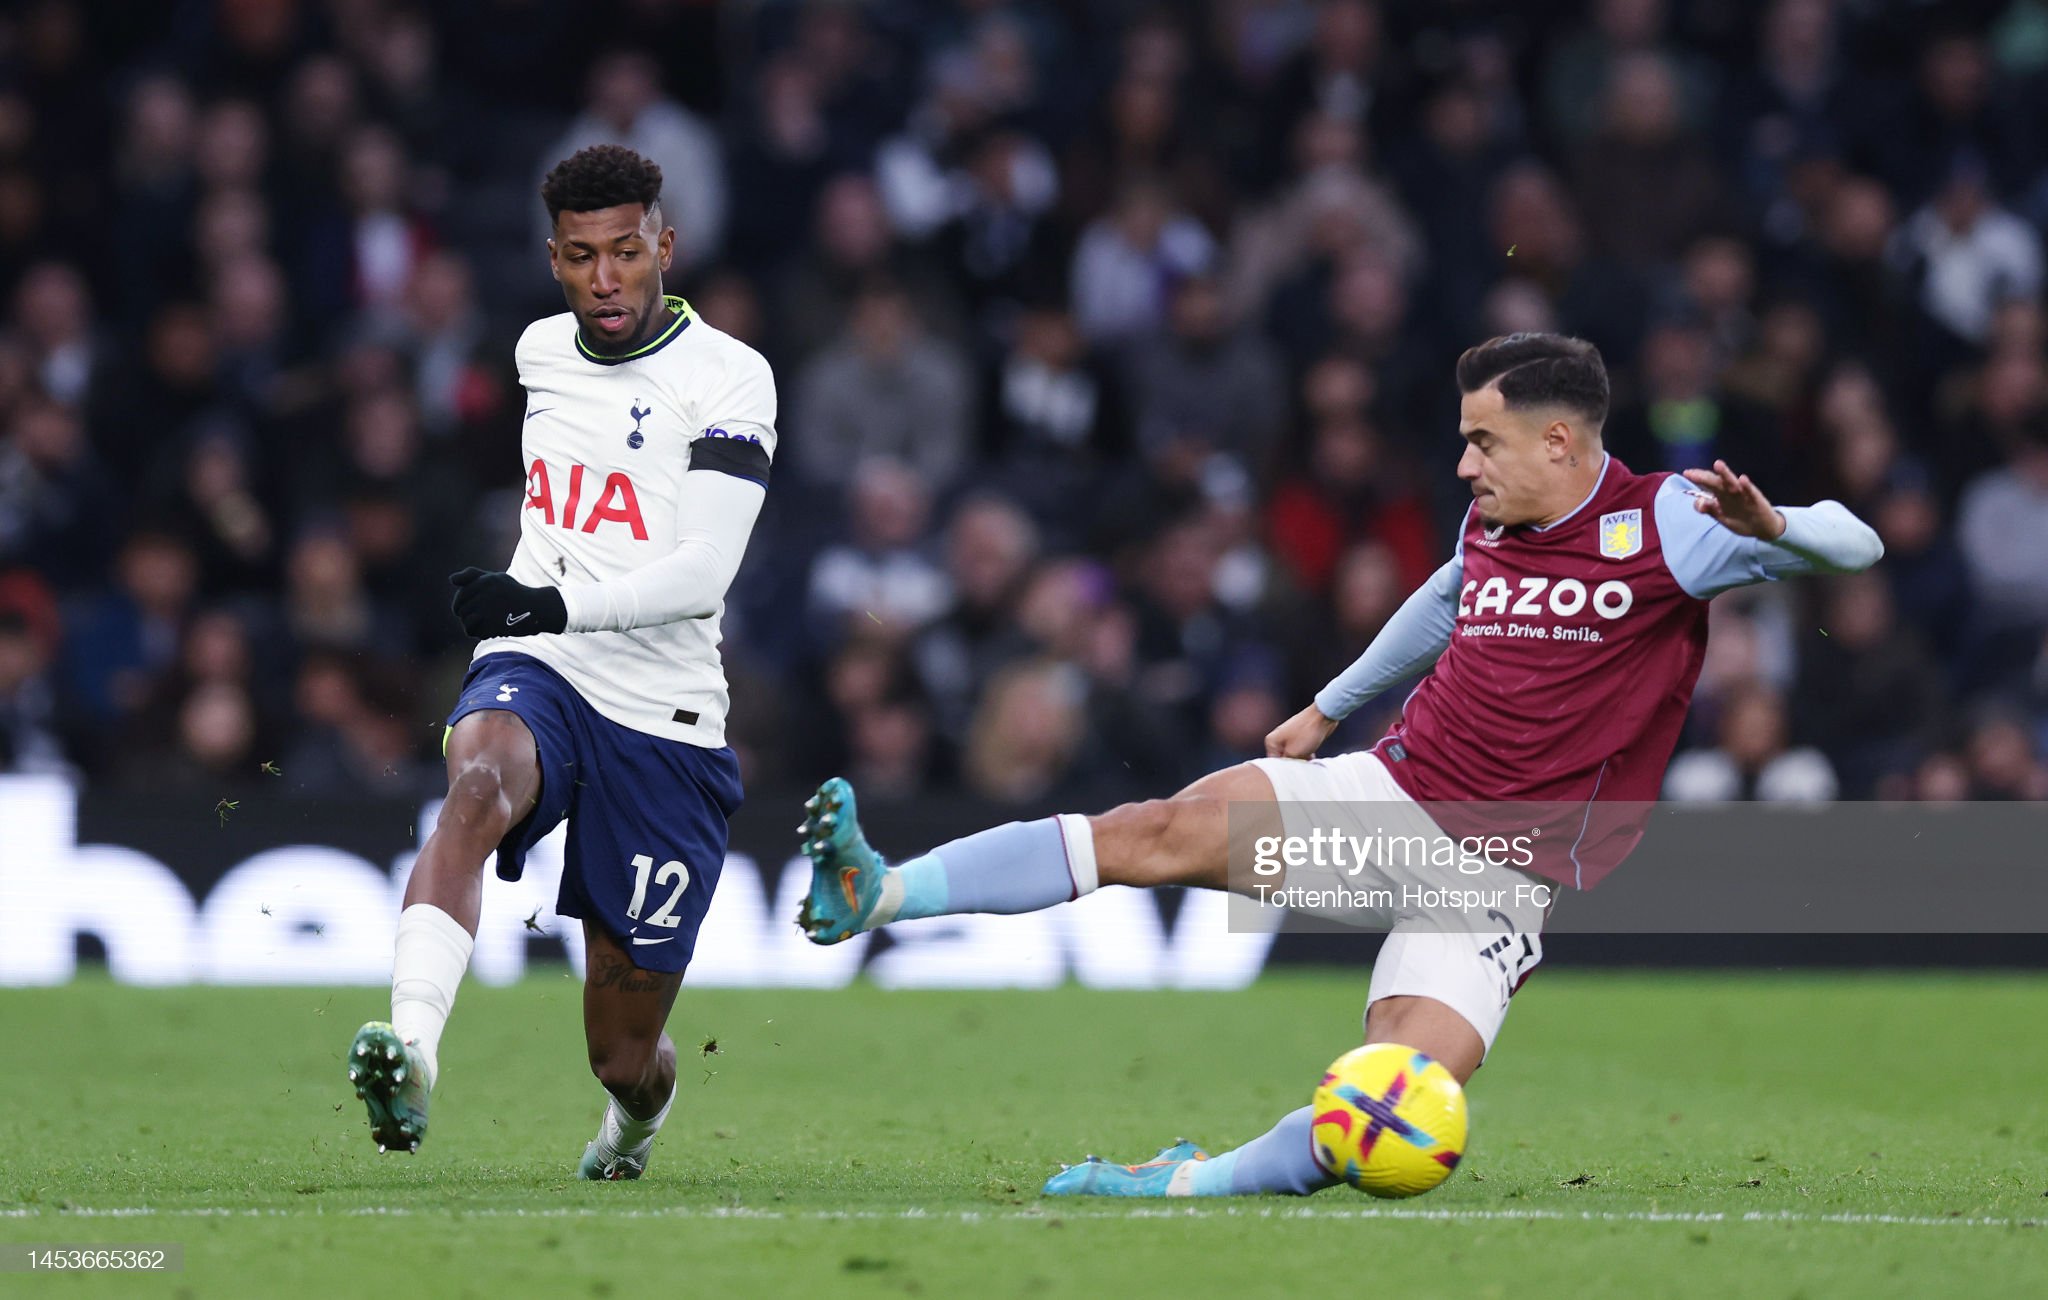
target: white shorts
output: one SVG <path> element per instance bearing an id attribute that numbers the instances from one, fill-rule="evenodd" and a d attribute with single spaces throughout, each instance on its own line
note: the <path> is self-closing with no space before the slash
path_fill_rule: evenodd
<path id="1" fill-rule="evenodd" d="M 1282 830 L 1291 837 L 1334 831 L 1382 846 L 1372 857 L 1344 868 L 1288 865 L 1284 882 L 1312 891 L 1311 898 L 1348 897 L 1344 904 L 1308 906 L 1313 915 L 1389 932 L 1374 963 L 1367 1004 L 1393 996 L 1422 996 L 1448 1005 L 1474 1026 L 1489 1051 L 1500 1029 L 1513 993 L 1542 958 L 1541 933 L 1556 887 L 1539 877 L 1498 863 L 1471 863 L 1464 867 L 1409 862 L 1385 845 L 1417 836 L 1439 841 L 1445 836 L 1427 812 L 1402 789 L 1376 755 L 1365 751 L 1312 760 L 1261 758 L 1253 762 L 1270 778 L 1281 807 Z M 1473 903 L 1449 909 L 1423 901 L 1441 899 L 1448 890 Z"/>

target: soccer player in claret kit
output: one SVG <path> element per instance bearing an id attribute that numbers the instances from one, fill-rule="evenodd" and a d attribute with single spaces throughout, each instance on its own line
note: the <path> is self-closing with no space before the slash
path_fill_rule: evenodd
<path id="1" fill-rule="evenodd" d="M 662 222 L 660 168 L 626 148 L 597 145 L 560 162 L 540 190 L 554 224 L 549 263 L 571 310 L 533 323 L 517 342 L 516 361 L 526 395 L 521 458 L 527 480 L 519 540 L 507 572 L 467 569 L 451 576 L 454 612 L 478 645 L 445 734 L 448 796 L 408 881 L 395 945 L 391 1021 L 363 1025 L 346 1063 L 382 1150 L 415 1150 L 425 1135 L 438 1046 L 478 929 L 483 863 L 495 851 L 499 875 L 515 880 L 531 847 L 567 819 L 567 845 L 556 912 L 582 921 L 587 950 L 583 1011 L 591 1069 L 610 1095 L 599 1132 L 578 1169 L 583 1178 L 638 1178 L 675 1095 L 675 1050 L 664 1029 L 725 857 L 729 819 L 742 799 L 736 758 L 723 739 L 728 696 L 718 651 L 722 604 L 764 499 L 775 442 L 776 397 L 769 367 L 753 349 L 696 318 L 686 301 L 662 292 L 676 233 Z"/>
<path id="2" fill-rule="evenodd" d="M 1635 846 L 1680 732 L 1707 645 L 1707 601 L 1733 587 L 1807 573 L 1861 571 L 1882 555 L 1876 533 L 1837 502 L 1781 508 L 1723 462 L 1678 474 L 1635 474 L 1602 449 L 1609 383 L 1599 352 L 1581 339 L 1517 333 L 1469 349 L 1457 362 L 1464 450 L 1457 471 L 1474 494 L 1453 557 L 1407 600 L 1360 658 L 1266 739 L 1267 757 L 1208 775 L 1174 797 L 985 830 L 890 866 L 866 844 L 849 784 L 834 778 L 807 803 L 803 846 L 815 866 L 798 922 L 814 941 L 830 944 L 896 920 L 966 912 L 1019 913 L 1070 901 L 1103 885 L 1245 887 L 1230 878 L 1231 806 L 1301 834 L 1296 809 L 1329 809 L 1349 821 L 1327 828 L 1390 845 L 1417 835 L 1444 841 L 1457 809 L 1542 808 L 1563 825 L 1523 861 L 1417 866 L 1384 851 L 1347 884 L 1411 897 L 1404 886 L 1471 891 L 1509 901 L 1452 925 L 1421 907 L 1377 908 L 1371 920 L 1389 931 L 1372 969 L 1364 1040 L 1403 1044 L 1438 1059 L 1463 1084 L 1492 1047 L 1514 990 L 1542 958 L 1540 935 L 1556 885 L 1589 887 Z M 1336 1183 L 1311 1154 L 1311 1108 L 1304 1106 L 1243 1147 L 1211 1157 L 1184 1140 L 1133 1166 L 1090 1158 L 1052 1177 L 1047 1194 L 1159 1196 L 1311 1192 Z M 1315 758 L 1339 720 L 1387 689 L 1426 671 L 1390 732 L 1370 751 Z"/>

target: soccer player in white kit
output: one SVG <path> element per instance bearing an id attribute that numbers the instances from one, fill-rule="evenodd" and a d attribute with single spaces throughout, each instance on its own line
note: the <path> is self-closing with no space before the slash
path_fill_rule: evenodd
<path id="1" fill-rule="evenodd" d="M 364 1024 L 351 1046 L 347 1065 L 381 1150 L 416 1150 L 424 1135 L 440 1040 L 478 929 L 483 864 L 495 851 L 499 875 L 516 879 L 527 850 L 566 819 L 569 829 L 557 913 L 582 920 L 587 949 L 583 1014 L 591 1069 L 610 1096 L 598 1135 L 586 1148 L 578 1174 L 591 1179 L 638 1178 L 675 1096 L 675 1052 L 664 1029 L 725 857 L 728 820 L 742 799 L 737 763 L 723 736 L 728 694 L 718 652 L 722 604 L 764 499 L 775 442 L 776 395 L 769 366 L 753 349 L 697 318 L 684 300 L 662 292 L 676 233 L 662 222 L 660 168 L 629 149 L 607 145 L 584 149 L 556 166 L 541 187 L 553 223 L 549 263 L 571 310 L 528 326 L 515 353 L 527 403 L 521 430 L 526 489 L 519 544 L 505 573 L 471 568 L 453 575 L 455 615 L 479 642 L 446 734 L 447 799 L 408 881 L 395 947 L 391 1021 Z"/>

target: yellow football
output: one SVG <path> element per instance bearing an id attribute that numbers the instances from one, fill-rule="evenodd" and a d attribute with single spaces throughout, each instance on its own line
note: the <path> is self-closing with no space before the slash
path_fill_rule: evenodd
<path id="1" fill-rule="evenodd" d="M 1468 1134 L 1467 1104 L 1461 1086 L 1443 1065 L 1430 1056 L 1399 1044 L 1377 1043 L 1350 1051 L 1329 1066 L 1314 1094 L 1312 1147 L 1316 1159 L 1324 1170 L 1375 1196 L 1393 1198 L 1413 1196 L 1429 1191 L 1446 1179 L 1462 1157 Z"/>

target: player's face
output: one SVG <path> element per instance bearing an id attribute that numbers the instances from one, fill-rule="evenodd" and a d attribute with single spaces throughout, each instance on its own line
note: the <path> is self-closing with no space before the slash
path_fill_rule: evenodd
<path id="1" fill-rule="evenodd" d="M 627 352 L 662 325 L 662 275 L 671 265 L 675 230 L 661 225 L 660 208 L 629 204 L 585 212 L 562 211 L 556 220 L 554 237 L 549 241 L 551 269 L 579 323 L 584 339 L 593 351 L 611 353 Z"/>
<path id="2" fill-rule="evenodd" d="M 1467 444 L 1458 466 L 1459 477 L 1471 487 L 1478 513 L 1489 526 L 1540 523 L 1552 518 L 1573 440 L 1569 424 L 1557 418 L 1557 411 L 1544 408 L 1516 410 L 1507 407 L 1497 387 L 1491 384 L 1462 398 L 1460 432 Z"/>

